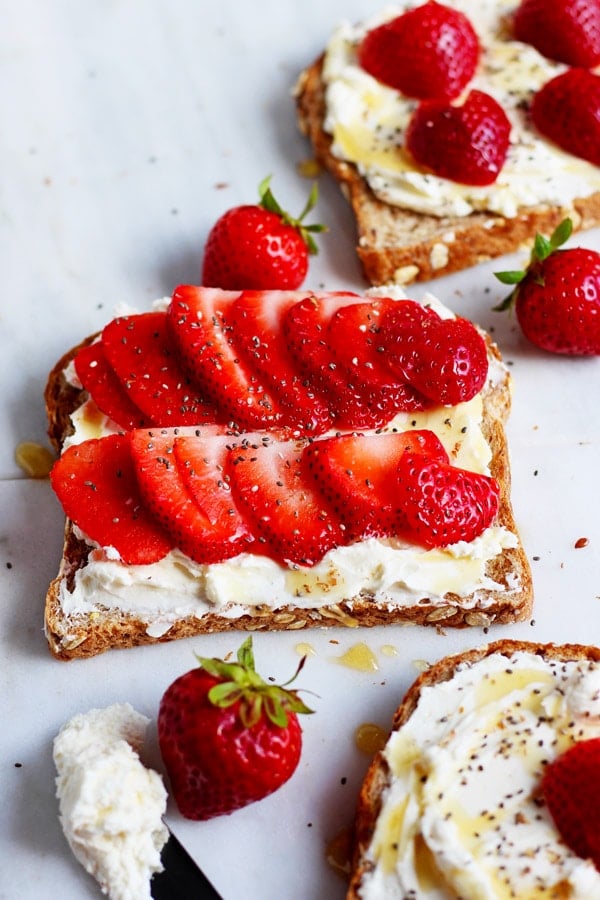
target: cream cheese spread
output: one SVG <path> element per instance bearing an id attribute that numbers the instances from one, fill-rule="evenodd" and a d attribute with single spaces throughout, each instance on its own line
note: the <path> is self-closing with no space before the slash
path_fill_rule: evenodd
<path id="1" fill-rule="evenodd" d="M 354 163 L 379 198 L 389 204 L 436 216 L 465 216 L 476 210 L 483 210 L 509 217 L 515 217 L 520 207 L 541 204 L 564 206 L 575 199 L 589 196 L 600 189 L 600 168 L 563 151 L 536 132 L 529 122 L 527 109 L 533 93 L 566 67 L 547 59 L 531 46 L 511 39 L 507 19 L 517 6 L 515 0 L 444 0 L 445 4 L 466 14 L 477 32 L 481 47 L 480 64 L 465 92 L 473 88 L 486 92 L 496 99 L 511 122 L 510 146 L 505 164 L 496 182 L 489 186 L 477 187 L 459 184 L 436 176 L 415 165 L 404 148 L 404 135 L 416 102 L 379 82 L 358 65 L 356 51 L 365 32 L 419 4 L 411 0 L 403 0 L 364 23 L 356 24 L 343 23 L 334 33 L 326 50 L 323 73 L 326 90 L 326 111 L 324 129 L 334 137 L 331 152 L 337 157 Z"/>
<path id="2" fill-rule="evenodd" d="M 376 603 L 409 609 L 427 597 L 431 604 L 453 613 L 447 594 L 455 594 L 461 609 L 474 611 L 473 624 L 487 624 L 484 609 L 495 601 L 489 597 L 489 591 L 504 591 L 506 598 L 522 589 L 518 579 L 508 579 L 507 587 L 494 581 L 487 573 L 489 562 L 507 550 L 518 546 L 517 536 L 503 526 L 492 526 L 475 540 L 430 550 L 395 539 L 370 539 L 330 550 L 315 567 L 286 567 L 265 556 L 247 553 L 217 564 L 199 565 L 176 549 L 152 566 L 125 566 L 113 548 L 94 547 L 85 566 L 77 570 L 71 585 L 63 578 L 60 589 L 60 604 L 67 615 L 94 613 L 107 609 L 126 612 L 146 623 L 147 634 L 158 638 L 167 632 L 176 621 L 188 616 L 202 617 L 211 613 L 233 619 L 249 613 L 254 616 L 273 612 L 283 626 L 292 619 L 286 607 L 314 610 L 316 622 L 354 624 L 351 611 L 343 612 L 337 605 L 352 598 L 372 597 Z M 456 466 L 488 475 L 491 451 L 481 429 L 483 410 L 481 394 L 454 407 L 439 407 L 421 412 L 399 413 L 383 430 L 430 429 L 437 434 Z M 112 427 L 89 399 L 72 417 L 75 428 L 71 443 L 106 434 Z M 505 366 L 492 358 L 488 374 L 488 390 L 509 380 Z M 396 286 L 370 289 L 366 295 L 404 299 L 403 289 Z M 422 302 L 430 305 L 443 319 L 454 315 L 436 297 L 427 294 Z M 76 384 L 72 370 L 65 373 Z"/>
<path id="3" fill-rule="evenodd" d="M 463 664 L 451 680 L 422 688 L 418 705 L 406 723 L 390 737 L 384 752 L 391 774 L 368 854 L 374 868 L 364 876 L 358 895 L 364 900 L 447 900 L 458 897 L 469 900 L 517 897 L 523 900 L 557 897 L 584 900 L 600 897 L 600 874 L 591 861 L 578 857 L 563 844 L 539 793 L 539 783 L 545 765 L 577 741 L 600 736 L 600 664 L 589 661 L 556 662 L 525 651 L 508 657 L 495 653 L 472 665 Z"/>
<path id="4" fill-rule="evenodd" d="M 143 765 L 139 757 L 149 719 L 138 713 L 128 704 L 117 704 L 104 709 L 96 709 L 76 716 L 64 726 L 54 740 L 54 760 L 57 771 L 56 787 L 61 825 L 75 857 L 99 883 L 103 892 L 113 900 L 151 900 L 150 880 L 153 873 L 162 870 L 160 854 L 169 834 L 161 819 L 166 809 L 167 794 L 160 775 Z"/>

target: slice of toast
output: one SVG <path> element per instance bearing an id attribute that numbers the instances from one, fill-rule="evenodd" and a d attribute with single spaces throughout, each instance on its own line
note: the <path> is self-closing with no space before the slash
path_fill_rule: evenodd
<path id="1" fill-rule="evenodd" d="M 424 624 L 462 627 L 509 623 L 529 617 L 532 606 L 532 581 L 528 561 L 518 534 L 510 499 L 510 471 L 504 424 L 510 408 L 510 377 L 497 348 L 487 337 L 491 374 L 482 393 L 482 431 L 491 451 L 490 471 L 500 484 L 500 508 L 494 527 L 512 536 L 510 546 L 502 545 L 485 565 L 475 587 L 465 597 L 446 589 L 437 595 L 408 593 L 406 602 L 399 602 L 389 592 L 389 585 L 401 578 L 399 573 L 383 586 L 377 599 L 369 590 L 349 590 L 347 595 L 338 591 L 334 602 L 327 602 L 327 591 L 313 570 L 294 571 L 287 601 L 269 605 L 269 596 L 262 605 L 244 603 L 243 592 L 235 604 L 214 605 L 206 599 L 205 572 L 197 572 L 194 603 L 186 610 L 166 615 L 159 610 L 139 612 L 112 602 L 110 587 L 103 595 L 103 584 L 96 585 L 94 597 L 83 609 L 71 602 L 78 579 L 89 576 L 92 548 L 69 520 L 66 524 L 64 549 L 59 572 L 48 589 L 45 612 L 45 630 L 52 654 L 63 659 L 93 655 L 106 650 L 226 630 L 284 630 L 327 625 L 371 626 L 398 623 Z M 78 346 L 63 356 L 50 373 L 45 393 L 50 437 L 58 452 L 73 430 L 71 415 L 87 398 L 85 391 L 77 389 L 67 377 L 68 366 L 78 352 Z M 393 550 L 391 566 L 402 557 L 403 549 Z M 331 585 L 336 583 L 336 573 L 326 569 Z M 238 582 L 247 590 L 244 573 Z"/>
<path id="2" fill-rule="evenodd" d="M 592 228 L 600 225 L 600 192 L 561 206 L 540 205 L 521 208 L 516 216 L 509 218 L 489 212 L 473 212 L 466 216 L 437 216 L 419 213 L 397 206 L 391 206 L 377 198 L 354 164 L 338 158 L 331 153 L 332 137 L 324 129 L 326 111 L 323 75 L 324 56 L 320 56 L 298 79 L 295 92 L 299 126 L 312 145 L 316 159 L 338 182 L 353 211 L 357 230 L 357 252 L 367 281 L 374 285 L 389 284 L 405 285 L 417 281 L 425 281 L 473 266 L 481 262 L 531 246 L 537 232 L 548 234 L 567 216 L 571 217 L 575 230 Z"/>
<path id="3" fill-rule="evenodd" d="M 476 896 L 595 896 L 600 887 L 600 873 L 594 871 L 591 861 L 580 860 L 562 842 L 544 807 L 538 784 L 545 765 L 575 741 L 600 736 L 598 685 L 600 683 L 600 648 L 578 644 L 556 645 L 504 639 L 442 659 L 427 669 L 413 682 L 393 716 L 392 729 L 386 747 L 374 756 L 360 791 L 354 825 L 354 854 L 347 900 L 365 900 L 372 897 L 420 897 L 456 896 L 457 886 L 444 881 L 443 869 L 436 868 L 440 858 L 447 861 L 456 834 L 464 842 L 463 870 L 472 864 L 465 858 L 477 852 L 478 845 L 468 843 L 473 825 L 476 842 L 488 825 L 498 849 L 488 855 L 483 852 L 472 860 L 476 869 L 480 863 L 499 867 L 497 885 L 510 872 L 510 849 L 506 853 L 504 847 L 515 846 L 522 865 L 517 893 L 477 893 L 467 875 L 459 893 L 466 900 Z M 407 847 L 404 841 L 411 821 L 415 829 L 406 837 L 408 844 L 414 842 L 414 860 L 427 861 L 427 872 L 406 862 L 421 889 L 411 892 L 394 873 L 400 864 L 395 855 L 400 845 L 404 861 Z M 531 869 L 525 869 L 524 861 L 532 862 L 540 850 L 548 866 L 534 891 L 525 890 Z M 472 808 L 460 807 L 456 785 L 460 778 L 465 789 L 476 782 L 475 808 L 486 811 L 477 820 Z M 589 893 L 572 891 L 569 878 L 574 866 L 586 866 Z M 457 831 L 453 832 L 453 814 L 446 812 L 447 831 L 442 824 L 434 825 L 437 799 L 455 807 Z M 525 694 L 519 694 L 542 659 L 554 668 L 540 676 L 537 674 L 529 705 Z M 494 732 L 500 742 L 498 755 L 508 761 L 504 772 L 500 762 L 486 775 L 489 762 L 487 747 L 495 749 Z M 531 722 L 521 710 L 541 709 L 540 726 L 547 731 L 543 735 L 531 734 Z M 521 755 L 532 760 L 531 785 L 525 785 L 515 762 Z M 566 855 L 571 857 L 563 879 L 543 881 L 553 875 L 552 863 Z M 543 822 L 544 850 L 531 843 L 534 832 L 528 830 L 533 821 Z M 472 726 L 480 709 L 487 716 L 481 747 Z M 460 775 L 444 770 L 444 758 L 435 753 L 452 753 Z M 454 781 L 443 798 L 440 784 L 436 779 L 438 770 Z M 590 678 L 591 691 L 574 690 L 574 678 Z M 443 832 L 446 849 L 435 848 L 435 855 L 427 842 L 436 843 L 432 835 Z M 412 768 L 415 779 L 408 794 L 404 791 L 406 772 Z M 508 792 L 502 795 L 496 784 L 507 774 Z M 445 735 L 429 732 L 427 722 L 435 722 Z M 540 759 L 532 748 L 533 743 L 543 748 Z M 508 697 L 503 713 L 497 698 Z M 473 679 L 473 696 L 469 684 L 457 679 Z M 476 695 L 478 706 L 474 712 L 470 700 Z M 503 829 L 507 824 L 511 835 L 507 842 Z M 415 802 L 414 813 L 402 812 Z M 575 663 L 573 671 L 569 671 L 563 664 Z M 498 795 L 502 797 L 498 810 L 494 805 Z M 516 740 L 511 729 L 521 730 Z M 549 728 L 558 732 L 548 737 Z M 450 880 L 458 876 L 450 871 Z"/>

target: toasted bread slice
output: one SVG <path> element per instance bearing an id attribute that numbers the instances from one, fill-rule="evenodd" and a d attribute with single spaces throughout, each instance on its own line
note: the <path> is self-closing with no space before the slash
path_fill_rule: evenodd
<path id="1" fill-rule="evenodd" d="M 531 573 L 526 555 L 518 534 L 510 499 L 510 471 L 504 424 L 510 408 L 510 375 L 501 363 L 499 351 L 488 337 L 488 351 L 495 376 L 489 378 L 482 394 L 483 412 L 482 430 L 491 450 L 491 473 L 501 485 L 500 509 L 495 523 L 515 536 L 514 545 L 500 551 L 490 559 L 476 588 L 467 597 L 449 591 L 441 596 L 412 596 L 410 603 L 398 603 L 388 596 L 377 601 L 367 590 L 327 602 L 327 591 L 316 582 L 308 587 L 296 582 L 303 601 L 269 606 L 267 596 L 264 606 L 247 606 L 232 613 L 231 609 L 219 609 L 206 602 L 187 613 L 170 617 L 161 627 L 155 627 L 160 615 L 141 614 L 104 602 L 99 591 L 90 609 L 66 611 L 62 600 L 71 595 L 78 578 L 86 573 L 92 549 L 78 533 L 71 522 L 67 520 L 63 556 L 58 575 L 50 585 L 46 600 L 45 626 L 48 643 L 53 654 L 62 659 L 90 656 L 112 648 L 120 648 L 227 630 L 283 630 L 332 625 L 369 626 L 398 623 L 424 624 L 463 627 L 516 622 L 530 616 L 533 599 Z M 64 373 L 78 351 L 77 347 L 61 358 L 50 374 L 45 393 L 50 437 L 58 452 L 73 429 L 71 415 L 87 397 L 86 393 L 74 387 Z M 315 597 L 314 605 L 307 601 L 308 596 Z M 200 577 L 198 591 L 203 591 Z"/>
<path id="2" fill-rule="evenodd" d="M 576 644 L 558 645 L 503 639 L 481 647 L 445 657 L 425 670 L 411 686 L 394 714 L 390 736 L 387 746 L 375 755 L 364 779 L 359 795 L 354 826 L 354 853 L 347 899 L 351 900 L 384 895 L 380 880 L 374 888 L 374 873 L 378 866 L 377 879 L 382 876 L 381 861 L 388 845 L 394 852 L 402 839 L 391 824 L 386 832 L 384 822 L 397 823 L 399 832 L 403 819 L 400 812 L 394 821 L 392 808 L 401 791 L 390 800 L 395 776 L 392 770 L 393 766 L 401 779 L 404 775 L 403 764 L 422 766 L 417 777 L 421 785 L 436 778 L 435 767 L 443 763 L 438 759 L 427 757 L 429 741 L 437 747 L 446 746 L 444 737 L 423 738 L 423 746 L 416 746 L 406 731 L 408 724 L 416 731 L 419 727 L 413 716 L 433 718 L 447 730 L 449 746 L 458 729 L 464 738 L 463 751 L 470 757 L 460 758 L 460 751 L 452 744 L 457 768 L 465 786 L 475 770 L 484 775 L 477 775 L 477 802 L 488 814 L 491 829 L 500 820 L 525 826 L 533 819 L 530 806 L 534 808 L 538 819 L 544 815 L 537 815 L 543 806 L 538 783 L 545 764 L 565 749 L 576 740 L 600 736 L 600 720 L 597 715 L 597 686 L 600 675 L 600 648 Z M 550 713 L 550 706 L 541 701 L 543 727 L 562 729 L 558 739 L 550 742 L 546 735 L 540 739 L 544 749 L 541 764 L 527 743 L 531 736 L 528 729 L 531 724 L 521 709 L 528 709 L 526 699 L 517 695 L 534 669 L 536 658 L 556 665 L 551 676 L 541 678 L 542 691 L 537 683 L 532 693 L 541 697 L 546 687 L 550 690 L 556 684 L 558 697 L 564 697 L 569 688 L 569 674 L 562 664 L 570 662 L 578 664 L 581 675 L 593 672 L 594 690 L 589 702 L 594 704 L 594 711 L 587 706 L 571 711 L 567 703 L 567 718 L 563 721 L 560 710 Z M 469 744 L 468 737 L 472 730 L 468 716 L 476 715 L 471 712 L 469 688 L 464 682 L 443 702 L 437 697 L 434 716 L 431 712 L 431 690 L 453 680 L 456 674 L 498 656 L 498 662 L 490 676 L 477 667 L 472 675 L 478 700 L 487 712 L 486 682 L 489 687 L 489 704 L 496 701 L 501 690 L 514 699 L 507 701 L 504 717 L 496 711 L 487 718 L 487 731 L 480 749 L 476 738 Z M 490 732 L 491 722 L 496 722 L 496 734 L 504 737 L 503 747 L 513 748 L 504 754 L 507 759 L 519 757 L 520 751 L 517 740 L 511 745 L 511 726 L 521 727 L 520 739 L 525 757 L 534 758 L 531 791 L 524 788 L 515 769 L 509 772 L 512 784 L 498 815 L 494 805 L 494 780 L 501 778 L 503 774 L 497 765 L 485 788 L 486 745 L 495 747 Z M 508 886 L 506 895 L 549 896 L 595 896 L 595 892 L 577 894 L 570 889 L 567 875 L 563 881 L 558 878 L 556 884 L 538 881 L 536 890 L 530 893 L 522 880 L 518 892 L 511 894 Z M 561 853 L 569 853 L 550 820 L 546 827 L 543 855 L 546 861 L 557 860 Z M 525 870 L 523 861 L 534 859 L 540 847 L 528 845 L 530 838 L 523 829 L 523 836 L 518 832 L 513 842 L 520 854 L 524 876 L 531 871 Z M 385 862 L 386 896 L 429 897 L 428 889 L 413 894 L 398 884 L 395 893 L 390 890 L 393 865 L 389 857 Z M 456 886 L 447 887 L 431 855 L 427 869 L 437 889 L 443 891 L 433 896 L 455 896 Z M 441 795 L 434 792 L 422 795 L 414 814 L 421 822 Z M 505 855 L 497 852 L 490 855 L 501 868 L 507 869 Z M 459 896 L 466 898 L 485 895 L 463 886 Z M 404 739 L 412 745 L 412 757 L 402 756 L 398 748 L 405 748 Z M 459 826 L 469 833 L 470 808 Z M 428 691 L 430 704 L 421 712 L 418 704 L 425 704 L 424 695 Z M 484 829 L 487 817 L 483 816 L 473 827 Z M 494 845 L 504 837 L 497 826 Z M 586 697 L 580 693 L 575 705 L 582 706 Z M 417 844 L 423 839 L 411 833 L 409 839 Z M 428 852 L 421 847 L 415 853 L 422 853 L 421 859 L 425 859 Z M 449 831 L 444 833 L 444 839 L 449 843 L 453 837 Z M 476 866 L 484 859 L 485 853 L 473 861 Z M 501 684 L 506 673 L 512 680 Z M 587 861 L 591 875 L 594 879 L 593 866 Z M 597 873 L 595 884 L 600 886 L 600 873 Z M 557 893 L 546 892 L 543 888 L 554 888 Z M 449 787 L 453 803 L 456 796 Z M 396 756 L 391 742 L 396 741 Z M 454 772 L 444 772 L 452 778 Z M 463 858 L 464 867 L 468 868 L 467 861 Z M 415 740 L 419 743 L 420 737 L 415 734 Z M 534 658 L 534 666 L 528 665 Z M 506 809 L 506 820 L 502 816 Z M 389 804 L 385 810 L 386 798 Z"/>
<path id="3" fill-rule="evenodd" d="M 544 205 L 522 208 L 515 217 L 508 218 L 488 212 L 474 212 L 466 216 L 437 216 L 418 213 L 398 206 L 391 206 L 377 198 L 355 165 L 334 156 L 331 151 L 332 137 L 324 130 L 325 112 L 325 86 L 322 75 L 324 59 L 322 55 L 299 76 L 295 92 L 299 126 L 311 143 L 318 162 L 333 175 L 351 206 L 355 219 L 357 231 L 357 252 L 366 278 L 372 285 L 393 284 L 405 285 L 417 281 L 425 281 L 473 266 L 481 262 L 530 246 L 537 232 L 548 234 L 567 216 L 571 217 L 575 230 L 592 228 L 600 225 L 600 192 L 561 207 Z"/>

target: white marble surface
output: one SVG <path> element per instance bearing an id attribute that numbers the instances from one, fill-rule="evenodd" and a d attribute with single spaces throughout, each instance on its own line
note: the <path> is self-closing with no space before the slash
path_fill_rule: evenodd
<path id="1" fill-rule="evenodd" d="M 42 631 L 42 599 L 59 560 L 63 517 L 47 483 L 24 480 L 12 457 L 18 441 L 46 439 L 42 391 L 48 370 L 66 349 L 106 322 L 116 304 L 125 301 L 144 309 L 182 282 L 198 282 L 203 242 L 214 219 L 231 204 L 253 201 L 259 180 L 269 172 L 281 201 L 299 211 L 308 186 L 295 169 L 310 152 L 296 129 L 290 91 L 298 71 L 318 53 L 334 22 L 366 13 L 365 0 L 273 0 L 258 5 L 244 0 L 58 0 L 4 3 L 0 35 L 2 143 L 0 242 L 4 291 L 1 306 L 0 402 L 3 425 L 0 435 L 0 707 L 3 802 L 0 814 L 0 899 L 54 897 L 57 883 L 64 900 L 100 897 L 99 889 L 72 858 L 58 827 L 50 741 L 67 717 L 91 707 L 126 700 L 154 719 L 161 694 L 173 678 L 194 665 L 193 652 L 216 656 L 236 649 L 239 636 L 216 636 L 152 648 L 112 653 L 84 662 L 58 663 L 48 655 Z M 285 790 L 243 811 L 208 823 L 187 823 L 171 809 L 168 822 L 227 899 L 243 896 L 249 900 L 336 900 L 344 895 L 343 883 L 325 863 L 325 844 L 349 822 L 366 761 L 354 746 L 355 726 L 369 720 L 386 727 L 401 695 L 416 673 L 414 660 L 435 658 L 485 641 L 481 630 L 439 634 L 432 630 L 391 628 L 371 631 L 327 631 L 302 636 L 314 649 L 300 681 L 314 693 L 315 714 L 304 721 L 305 747 L 300 767 Z M 493 269 L 515 267 L 518 256 L 429 285 L 447 304 L 493 329 L 514 374 L 514 411 L 509 426 L 516 512 L 533 566 L 536 594 L 535 621 L 489 633 L 541 640 L 598 642 L 600 617 L 599 424 L 595 409 L 600 380 L 600 361 L 548 358 L 526 345 L 512 319 L 490 311 L 504 290 L 493 278 Z M 338 190 L 323 177 L 318 215 L 329 227 L 306 284 L 311 287 L 364 287 L 353 251 L 353 226 Z M 296 667 L 298 634 L 255 636 L 255 651 L 264 673 L 285 679 Z M 379 670 L 368 674 L 341 666 L 336 658 L 359 641 L 365 641 L 379 661 Z M 600 232 L 587 234 L 583 242 L 600 250 Z M 396 647 L 395 658 L 381 653 L 383 644 Z M 573 549 L 579 537 L 590 538 L 586 548 Z"/>

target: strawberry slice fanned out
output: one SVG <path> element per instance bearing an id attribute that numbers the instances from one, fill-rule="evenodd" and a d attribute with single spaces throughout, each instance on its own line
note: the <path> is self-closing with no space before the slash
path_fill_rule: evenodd
<path id="1" fill-rule="evenodd" d="M 284 315 L 282 328 L 289 349 L 301 371 L 320 394 L 328 399 L 337 427 L 355 429 L 376 428 L 386 424 L 390 417 L 389 412 L 372 403 L 368 393 L 363 394 L 349 383 L 347 375 L 334 358 L 330 342 L 329 326 L 334 315 L 341 309 L 362 302 L 357 294 L 311 295 L 293 305 Z"/>
<path id="2" fill-rule="evenodd" d="M 379 434 L 346 434 L 315 440 L 304 449 L 303 458 L 304 469 L 343 522 L 347 541 L 371 536 L 385 536 L 406 534 L 407 522 L 402 507 L 394 502 L 394 493 L 390 490 L 401 456 L 408 451 L 448 463 L 446 450 L 433 432 L 425 430 L 412 430 L 404 432 L 383 432 Z"/>
<path id="3" fill-rule="evenodd" d="M 176 289 L 167 313 L 169 330 L 182 365 L 192 379 L 215 404 L 225 418 L 238 428 L 248 430 L 277 427 L 281 424 L 283 417 L 279 406 L 250 368 L 239 357 L 239 353 L 233 343 L 229 315 L 231 306 L 242 292 L 184 285 Z"/>
<path id="4" fill-rule="evenodd" d="M 228 452 L 227 447 L 232 438 L 217 427 L 182 436 L 182 429 L 137 430 L 129 433 L 132 457 L 141 494 L 148 508 L 172 538 L 176 546 L 189 557 L 200 564 L 220 562 L 238 554 L 252 543 L 252 538 L 244 521 L 239 515 L 223 476 L 223 464 Z M 211 481 L 212 486 L 210 498 L 206 499 L 206 486 Z M 179 455 L 175 450 L 177 440 L 184 442 Z M 196 444 L 193 455 L 189 448 Z"/>
<path id="5" fill-rule="evenodd" d="M 115 434 L 69 447 L 56 462 L 50 474 L 51 484 L 67 516 L 94 542 L 103 547 L 112 547 L 117 550 L 123 562 L 128 565 L 143 565 L 158 562 L 172 549 L 173 543 L 157 521 L 145 508 L 139 490 L 135 474 L 127 435 Z"/>
<path id="6" fill-rule="evenodd" d="M 394 495 L 395 502 L 402 507 L 411 533 L 418 542 L 427 547 L 442 547 L 461 541 L 471 542 L 491 525 L 498 512 L 499 504 L 499 487 L 496 480 L 488 476 L 462 469 L 422 455 L 407 451 L 401 458 L 397 467 L 395 481 L 390 484 L 390 490 Z"/>
<path id="7" fill-rule="evenodd" d="M 380 339 L 385 351 L 384 357 L 386 365 L 400 378 L 404 378 L 418 391 L 430 400 L 445 406 L 453 406 L 473 398 L 484 386 L 489 369 L 488 353 L 485 341 L 472 323 L 462 318 L 443 319 L 430 309 L 425 309 L 410 301 L 395 304 L 386 313 L 382 319 Z M 417 309 L 406 309 L 409 305 Z"/>
<path id="8" fill-rule="evenodd" d="M 134 403 L 158 425 L 163 426 L 191 425 L 216 421 L 216 413 L 214 407 L 197 389 L 185 374 L 178 361 L 167 327 L 166 312 L 150 312 L 115 318 L 102 331 L 102 344 L 106 358 Z"/>
<path id="9" fill-rule="evenodd" d="M 343 374 L 351 394 L 360 396 L 364 404 L 384 422 L 391 420 L 400 411 L 423 409 L 427 405 L 425 398 L 421 395 L 401 377 L 394 375 L 385 362 L 385 347 L 382 342 L 381 323 L 383 316 L 396 306 L 396 301 L 386 298 L 353 304 L 341 308 L 332 316 L 327 329 L 327 341 L 334 361 Z M 342 420 L 347 411 L 340 403 L 338 407 L 338 418 Z"/>
<path id="10" fill-rule="evenodd" d="M 327 402 L 317 394 L 296 364 L 289 350 L 282 332 L 281 323 L 286 312 L 306 295 L 298 292 L 282 291 L 244 291 L 232 305 L 228 315 L 232 344 L 265 388 L 275 396 L 281 408 L 284 424 L 308 434 L 319 434 L 331 426 L 332 419 Z"/>
<path id="11" fill-rule="evenodd" d="M 259 542 L 254 551 L 273 556 L 279 560 L 309 566 L 318 562 L 327 551 L 345 542 L 340 522 L 325 500 L 305 477 L 302 464 L 302 452 L 306 441 L 278 441 L 265 436 L 263 440 L 244 447 L 238 447 L 230 451 L 228 466 L 233 494 L 242 513 L 248 521 Z"/>
<path id="12" fill-rule="evenodd" d="M 82 348 L 74 359 L 75 371 L 83 387 L 93 400 L 100 412 L 111 419 L 120 427 L 127 430 L 140 427 L 148 427 L 153 424 L 153 420 L 147 416 L 134 404 L 129 395 L 123 387 L 114 371 L 107 361 L 101 341 L 97 341 Z"/>

